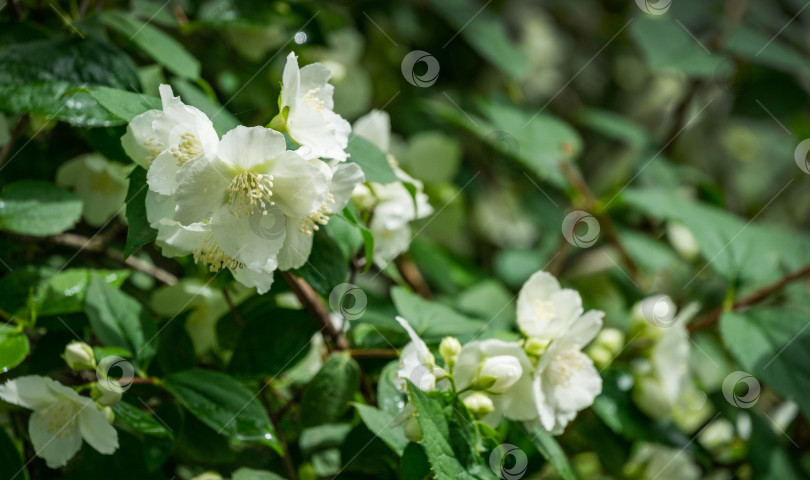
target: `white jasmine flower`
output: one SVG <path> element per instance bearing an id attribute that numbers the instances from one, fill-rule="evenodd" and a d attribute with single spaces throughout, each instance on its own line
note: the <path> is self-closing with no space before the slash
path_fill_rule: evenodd
<path id="1" fill-rule="evenodd" d="M 560 434 L 568 423 L 576 416 L 577 412 L 591 405 L 597 395 L 601 392 L 602 380 L 591 359 L 582 352 L 582 348 L 594 338 L 601 328 L 603 312 L 597 311 L 589 311 L 576 318 L 573 323 L 552 342 L 545 353 L 540 357 L 533 377 L 534 399 L 540 422 L 544 429 L 554 434 Z"/>
<path id="2" fill-rule="evenodd" d="M 122 145 L 134 162 L 148 169 L 147 176 L 148 187 L 161 195 L 173 195 L 177 185 L 175 176 L 179 168 L 187 163 L 200 158 L 213 158 L 217 152 L 219 138 L 207 116 L 198 109 L 184 104 L 179 97 L 174 97 L 170 85 L 160 85 L 160 93 L 164 110 L 150 110 L 134 118 L 128 125 L 126 134 L 122 138 Z"/>
<path id="3" fill-rule="evenodd" d="M 212 272 L 227 267 L 238 270 L 245 266 L 254 271 L 274 270 L 277 266 L 276 258 L 284 242 L 288 217 L 298 222 L 297 228 L 311 233 L 313 223 L 325 223 L 324 219 L 329 212 L 325 210 L 330 168 L 307 161 L 296 152 L 287 151 L 283 135 L 267 128 L 239 126 L 224 135 L 219 147 L 219 154 L 212 158 L 203 158 L 185 165 L 178 172 L 178 187 L 174 198 L 177 203 L 174 218 L 186 227 L 210 219 L 210 235 L 195 255 L 197 260 L 210 266 Z"/>
<path id="4" fill-rule="evenodd" d="M 80 450 L 83 439 L 101 454 L 108 455 L 114 453 L 118 446 L 117 432 L 92 400 L 81 396 L 73 390 L 49 378 L 34 376 L 23 376 L 0 385 L 0 398 L 8 402 L 34 411 L 29 420 L 29 433 L 36 455 L 44 459 L 50 468 L 63 467 Z"/>
<path id="5" fill-rule="evenodd" d="M 531 361 L 518 343 L 501 341 L 495 338 L 482 341 L 474 341 L 464 345 L 458 357 L 454 372 L 457 389 L 463 390 L 468 387 L 489 394 L 493 401 L 494 411 L 483 420 L 496 425 L 502 415 L 512 420 L 525 421 L 537 418 L 537 412 L 532 402 L 532 377 L 533 367 Z"/>
<path id="6" fill-rule="evenodd" d="M 402 391 L 407 391 L 406 378 L 419 388 L 426 391 L 434 390 L 437 381 L 446 376 L 446 372 L 436 365 L 435 359 L 425 343 L 414 330 L 406 319 L 397 315 L 396 320 L 408 333 L 411 341 L 405 346 L 400 355 L 399 366 L 397 377 L 400 381 L 398 386 Z"/>
<path id="7" fill-rule="evenodd" d="M 353 200 L 363 208 L 374 211 L 369 227 L 375 237 L 374 259 L 378 266 L 383 267 L 399 255 L 407 250 L 412 238 L 410 222 L 430 215 L 433 210 L 424 191 L 423 184 L 398 167 L 396 161 L 389 152 L 391 131 L 390 118 L 385 111 L 373 110 L 355 122 L 354 133 L 376 145 L 382 151 L 387 154 L 389 160 L 399 181 L 386 184 L 371 182 L 367 185 L 358 185 L 352 196 Z M 405 186 L 403 182 L 412 183 L 416 188 L 416 201 Z"/>
<path id="8" fill-rule="evenodd" d="M 126 199 L 128 184 L 127 176 L 134 166 L 110 161 L 102 155 L 97 153 L 92 153 L 76 157 L 62 164 L 56 172 L 56 184 L 72 189 L 82 201 L 82 216 L 89 225 L 99 227 L 105 224 L 111 216 L 120 210 Z"/>
<path id="9" fill-rule="evenodd" d="M 64 359 L 70 368 L 77 371 L 86 370 L 94 370 L 96 367 L 95 357 L 92 347 L 85 343 L 80 341 L 71 341 L 66 347 L 63 356 Z"/>
<path id="10" fill-rule="evenodd" d="M 517 324 L 522 333 L 531 339 L 536 339 L 547 344 L 565 332 L 583 313 L 582 301 L 578 292 L 570 289 L 562 289 L 556 278 L 544 271 L 538 271 L 529 278 L 519 292 L 517 307 Z"/>
<path id="11" fill-rule="evenodd" d="M 294 141 L 311 149 L 314 156 L 344 161 L 349 155 L 345 152 L 351 127 L 347 121 L 333 111 L 334 106 L 333 97 L 334 87 L 328 83 L 332 73 L 322 64 L 316 63 L 299 68 L 295 53 L 289 53 L 283 73 L 280 101 L 281 115 L 284 120 L 283 127 Z"/>

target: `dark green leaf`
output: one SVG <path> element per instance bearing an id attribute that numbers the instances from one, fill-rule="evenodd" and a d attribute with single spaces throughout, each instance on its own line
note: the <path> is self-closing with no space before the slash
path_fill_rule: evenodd
<path id="1" fill-rule="evenodd" d="M 29 479 L 27 470 L 24 468 L 19 450 L 3 429 L 0 429 L 0 478 L 6 478 L 11 479 L 16 477 L 25 480 Z"/>
<path id="2" fill-rule="evenodd" d="M 101 86 L 87 87 L 89 93 L 100 105 L 113 114 L 114 118 L 128 122 L 137 116 L 149 110 L 156 109 L 162 109 L 162 104 L 159 98 L 114 88 Z"/>
<path id="3" fill-rule="evenodd" d="M 218 433 L 240 441 L 266 444 L 281 453 L 280 447 L 270 420 L 257 395 L 229 376 L 215 371 L 194 369 L 170 374 L 163 383 L 164 387 L 177 398 L 179 402 L 195 416 L 209 427 Z"/>
<path id="4" fill-rule="evenodd" d="M 246 467 L 243 467 L 233 472 L 231 480 L 285 480 L 283 477 L 271 472 L 260 470 L 251 469 Z"/>
<path id="5" fill-rule="evenodd" d="M 137 166 L 129 175 L 129 184 L 126 201 L 126 215 L 128 227 L 127 238 L 124 253 L 125 258 L 130 256 L 142 246 L 153 241 L 157 238 L 157 231 L 151 228 L 146 213 L 145 200 L 147 191 L 146 176 L 146 170 Z"/>
<path id="6" fill-rule="evenodd" d="M 28 355 L 30 350 L 30 346 L 28 338 L 21 330 L 11 325 L 0 324 L 0 373 L 6 372 L 20 364 Z"/>
<path id="7" fill-rule="evenodd" d="M 404 435 L 404 431 L 395 421 L 393 415 L 373 407 L 361 404 L 354 405 L 367 428 L 386 443 L 393 450 L 400 456 L 402 456 L 409 441 Z"/>
<path id="8" fill-rule="evenodd" d="M 171 431 L 151 414 L 123 401 L 118 401 L 112 408 L 115 414 L 117 420 L 119 420 L 135 430 L 144 434 L 157 437 L 172 437 Z"/>
<path id="9" fill-rule="evenodd" d="M 576 480 L 576 477 L 569 463 L 565 453 L 556 440 L 550 433 L 538 428 L 532 428 L 527 431 L 531 437 L 533 442 L 545 459 L 551 463 L 563 479 L 568 480 Z"/>
<path id="10" fill-rule="evenodd" d="M 392 299 L 400 315 L 408 320 L 420 336 L 427 341 L 438 342 L 447 335 L 456 336 L 463 340 L 470 338 L 483 331 L 486 326 L 486 322 L 465 316 L 449 307 L 435 301 L 425 299 L 401 287 L 394 287 L 391 292 Z"/>
<path id="11" fill-rule="evenodd" d="M 16 233 L 40 236 L 57 234 L 74 227 L 80 218 L 82 209 L 82 201 L 73 194 L 47 182 L 25 180 L 13 183 L 5 187 L 0 197 L 0 229 Z"/>
<path id="12" fill-rule="evenodd" d="M 360 378 L 360 368 L 348 353 L 336 353 L 329 357 L 307 387 L 303 395 L 301 405 L 302 412 L 301 414 L 303 426 L 315 426 L 336 421 L 350 408 L 350 403 L 358 390 Z"/>
<path id="13" fill-rule="evenodd" d="M 350 154 L 349 161 L 356 163 L 362 168 L 366 181 L 376 182 L 384 184 L 399 181 L 388 161 L 385 152 L 383 152 L 374 144 L 362 137 L 355 135 L 350 138 L 346 151 Z"/>
<path id="14" fill-rule="evenodd" d="M 327 297 L 335 286 L 344 282 L 349 273 L 349 260 L 335 240 L 331 237 L 326 229 L 321 228 L 314 235 L 312 251 L 306 264 L 293 272 L 305 280 L 319 293 Z"/>

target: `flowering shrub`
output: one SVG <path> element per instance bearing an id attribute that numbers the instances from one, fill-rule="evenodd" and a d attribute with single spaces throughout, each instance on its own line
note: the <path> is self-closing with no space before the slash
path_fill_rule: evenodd
<path id="1" fill-rule="evenodd" d="M 0 479 L 109 478 L 206 480 L 427 479 L 794 479 L 810 477 L 808 438 L 810 238 L 806 230 L 809 130 L 804 6 L 788 2 L 548 2 L 456 0 L 345 4 L 230 0 L 49 3 L 9 0 L 0 12 Z"/>

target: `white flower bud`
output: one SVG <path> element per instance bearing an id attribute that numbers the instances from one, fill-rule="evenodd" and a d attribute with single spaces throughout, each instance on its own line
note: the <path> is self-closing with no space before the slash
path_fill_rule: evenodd
<path id="1" fill-rule="evenodd" d="M 123 389 L 114 387 L 113 385 L 114 381 L 109 380 L 105 382 L 103 381 L 96 384 L 92 391 L 92 397 L 98 404 L 107 407 L 112 406 L 122 398 Z"/>
<path id="2" fill-rule="evenodd" d="M 668 240 L 680 255 L 688 260 L 694 260 L 699 255 L 699 246 L 693 233 L 683 224 L 676 222 L 669 222 L 666 227 Z"/>
<path id="3" fill-rule="evenodd" d="M 115 419 L 115 414 L 110 406 L 106 406 L 99 410 L 101 411 L 101 412 L 110 424 L 113 424 Z"/>
<path id="4" fill-rule="evenodd" d="M 535 337 L 527 338 L 524 348 L 529 355 L 538 356 L 542 355 L 547 349 L 551 342 L 551 340 L 542 338 Z"/>
<path id="5" fill-rule="evenodd" d="M 448 336 L 443 339 L 439 347 L 439 351 L 447 366 L 452 369 L 455 364 L 462 347 L 460 342 L 457 338 Z"/>
<path id="6" fill-rule="evenodd" d="M 496 394 L 505 392 L 519 380 L 523 372 L 522 368 L 519 361 L 516 357 L 507 355 L 500 355 L 486 359 L 480 367 L 478 379 L 478 386 L 482 389 Z"/>
<path id="7" fill-rule="evenodd" d="M 463 399 L 465 405 L 476 419 L 480 419 L 493 412 L 495 409 L 492 399 L 488 395 L 479 392 L 475 392 Z"/>
<path id="8" fill-rule="evenodd" d="M 415 416 L 410 416 L 405 422 L 403 426 L 405 435 L 410 441 L 418 443 L 422 440 L 422 434 L 421 429 Z"/>
<path id="9" fill-rule="evenodd" d="M 623 332 L 614 328 L 604 328 L 599 333 L 596 338 L 594 343 L 604 348 L 614 355 L 620 352 L 624 345 L 625 336 Z"/>
<path id="10" fill-rule="evenodd" d="M 63 356 L 64 359 L 70 368 L 77 371 L 88 370 L 94 370 L 96 367 L 95 359 L 92 347 L 83 342 L 77 341 L 73 341 L 66 346 Z"/>

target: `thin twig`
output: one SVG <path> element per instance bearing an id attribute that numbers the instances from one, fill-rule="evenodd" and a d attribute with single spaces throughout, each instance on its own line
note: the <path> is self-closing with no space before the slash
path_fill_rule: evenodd
<path id="1" fill-rule="evenodd" d="M 395 264 L 399 272 L 403 278 L 414 291 L 422 297 L 426 299 L 433 298 L 430 289 L 423 276 L 414 262 L 406 253 L 396 258 Z"/>
<path id="2" fill-rule="evenodd" d="M 224 298 L 230 310 L 233 317 L 236 322 L 240 327 L 244 327 L 245 323 L 232 298 L 226 288 L 223 288 L 222 290 Z"/>
<path id="3" fill-rule="evenodd" d="M 337 350 L 347 350 L 349 346 L 347 339 L 343 335 L 335 326 L 331 320 L 329 312 L 319 298 L 317 294 L 305 280 L 285 271 L 280 273 L 288 284 L 299 300 L 306 308 L 322 325 L 322 331 L 333 343 Z"/>
<path id="4" fill-rule="evenodd" d="M 64 233 L 51 237 L 47 237 L 47 240 L 55 244 L 79 249 L 86 252 L 97 253 L 102 253 L 109 258 L 126 265 L 134 269 L 145 273 L 151 276 L 157 280 L 167 285 L 173 285 L 178 282 L 178 278 L 169 272 L 155 265 L 151 264 L 132 256 L 125 259 L 122 252 L 105 246 L 101 241 L 85 237 L 81 235 L 70 233 Z"/>
<path id="5" fill-rule="evenodd" d="M 274 413 L 269 401 L 263 393 L 260 393 L 259 397 L 266 410 L 270 419 L 273 424 L 277 440 L 278 440 L 283 452 L 282 459 L 285 469 L 290 480 L 298 480 L 297 472 L 291 458 L 289 447 L 281 432 L 281 420 L 282 416 L 277 413 Z M 272 387 L 266 379 L 265 381 L 267 386 L 272 390 Z"/>
<path id="6" fill-rule="evenodd" d="M 379 348 L 381 349 L 352 349 L 348 351 L 352 358 L 380 358 L 384 359 L 391 358 L 398 358 L 399 354 L 397 350 L 391 349 Z"/>
<path id="7" fill-rule="evenodd" d="M 598 201 L 577 169 L 567 162 L 561 162 L 560 167 L 561 171 L 575 190 L 579 193 L 583 200 L 582 208 L 593 213 L 596 217 L 608 240 L 614 247 L 617 251 L 623 263 L 628 270 L 631 277 L 638 283 L 639 271 L 638 265 L 629 254 L 620 240 L 614 224 L 607 213 L 598 208 Z"/>
<path id="8" fill-rule="evenodd" d="M 753 293 L 733 302 L 730 310 L 736 310 L 756 304 L 764 300 L 774 293 L 778 291 L 791 282 L 798 280 L 810 274 L 810 263 L 801 268 L 785 275 L 778 280 L 755 291 Z M 712 325 L 716 323 L 726 310 L 721 306 L 702 316 L 690 323 L 687 327 L 690 333 Z"/>

